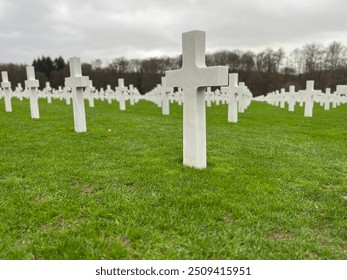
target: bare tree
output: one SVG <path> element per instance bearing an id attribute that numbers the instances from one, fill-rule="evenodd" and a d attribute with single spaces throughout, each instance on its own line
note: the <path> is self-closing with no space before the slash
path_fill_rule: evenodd
<path id="1" fill-rule="evenodd" d="M 339 68 L 343 68 L 346 64 L 346 53 L 347 55 L 346 47 L 344 46 L 339 42 L 334 41 L 327 47 L 326 54 L 326 61 L 325 59 L 326 70 L 330 70 L 331 71 L 336 70 Z"/>
<path id="2" fill-rule="evenodd" d="M 319 43 L 312 43 L 310 44 L 306 44 L 303 48 L 303 52 L 305 60 L 305 72 L 311 72 L 320 71 L 324 69 L 324 62 L 325 50 L 323 46 Z"/>

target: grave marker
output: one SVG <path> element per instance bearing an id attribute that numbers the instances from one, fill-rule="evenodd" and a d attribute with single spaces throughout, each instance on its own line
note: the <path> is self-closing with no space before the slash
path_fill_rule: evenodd
<path id="1" fill-rule="evenodd" d="M 8 75 L 7 71 L 2 71 L 1 73 L 2 79 L 1 86 L 3 90 L 5 106 L 5 111 L 8 112 L 12 112 L 11 94 L 11 84 L 8 79 Z"/>
<path id="2" fill-rule="evenodd" d="M 222 91 L 227 93 L 228 103 L 228 122 L 237 123 L 238 121 L 238 104 L 237 100 L 238 90 L 238 74 L 236 73 L 231 73 L 233 74 L 229 74 L 229 85 L 226 87 L 221 87 Z"/>
<path id="3" fill-rule="evenodd" d="M 162 110 L 162 114 L 165 115 L 169 115 L 170 113 L 169 97 L 168 94 L 171 91 L 169 90 L 171 89 L 167 88 L 166 79 L 167 78 L 163 77 L 161 79 L 161 89 L 160 87 L 161 92 Z"/>
<path id="4" fill-rule="evenodd" d="M 135 105 L 135 92 L 134 87 L 131 83 L 129 86 L 130 101 L 130 105 L 132 106 Z"/>
<path id="5" fill-rule="evenodd" d="M 296 100 L 295 91 L 295 86 L 289 86 L 288 100 L 289 108 L 288 106 L 288 111 L 293 112 L 295 107 Z"/>
<path id="6" fill-rule="evenodd" d="M 285 95 L 286 93 L 284 88 L 281 88 L 280 95 L 279 94 L 280 102 L 280 108 L 285 108 Z"/>
<path id="7" fill-rule="evenodd" d="M 89 107 L 93 108 L 94 106 L 94 96 L 95 88 L 93 87 L 93 83 L 91 79 L 89 82 L 90 83 L 88 87 L 85 90 L 86 95 L 88 99 L 89 105 Z"/>
<path id="8" fill-rule="evenodd" d="M 81 63 L 80 58 L 76 57 L 69 58 L 70 76 L 71 77 L 65 78 L 65 86 L 71 88 L 72 97 L 73 101 L 74 126 L 76 132 L 87 132 L 86 125 L 86 120 L 84 100 L 83 92 L 83 88 L 90 86 L 89 78 L 85 76 L 82 76 Z"/>
<path id="9" fill-rule="evenodd" d="M 179 87 L 183 89 L 183 145 L 183 163 L 188 166 L 199 168 L 206 168 L 206 126 L 205 91 L 206 87 L 211 86 L 219 86 L 227 85 L 228 81 L 228 68 L 224 66 L 206 67 L 205 60 L 205 32 L 201 31 L 191 31 L 182 34 L 182 54 L 183 64 L 181 69 L 173 71 L 166 71 L 167 85 L 171 87 Z"/>
<path id="10" fill-rule="evenodd" d="M 45 85 L 44 92 L 46 95 L 47 99 L 47 103 L 50 104 L 52 103 L 52 89 L 50 85 L 50 82 L 46 82 Z"/>
<path id="11" fill-rule="evenodd" d="M 319 91 L 315 90 L 314 89 L 314 81 L 310 80 L 308 81 L 306 81 L 306 90 L 303 91 L 304 95 L 303 100 L 304 98 L 305 103 L 304 114 L 305 117 L 312 117 L 313 115 L 314 98 L 315 94 Z"/>
<path id="12" fill-rule="evenodd" d="M 329 110 L 330 108 L 330 100 L 331 92 L 331 88 L 326 88 L 324 96 L 324 110 Z"/>
<path id="13" fill-rule="evenodd" d="M 35 71 L 33 66 L 27 66 L 26 69 L 27 76 L 27 80 L 25 82 L 25 87 L 28 88 L 29 92 L 31 116 L 31 118 L 35 119 L 39 119 L 40 117 L 39 112 L 38 97 L 37 92 L 39 85 L 39 81 L 35 79 Z"/>
<path id="14" fill-rule="evenodd" d="M 118 87 L 116 87 L 116 91 L 120 92 L 119 93 L 119 109 L 122 111 L 126 110 L 125 96 L 125 92 L 127 89 L 128 88 L 124 86 L 124 79 L 120 78 L 119 80 L 118 78 Z"/>

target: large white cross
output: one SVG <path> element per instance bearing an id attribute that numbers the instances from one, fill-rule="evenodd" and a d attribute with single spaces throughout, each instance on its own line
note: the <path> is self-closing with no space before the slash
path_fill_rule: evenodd
<path id="1" fill-rule="evenodd" d="M 227 93 L 228 103 L 228 122 L 237 123 L 238 121 L 238 105 L 237 101 L 238 87 L 238 74 L 236 73 L 233 73 L 229 74 L 229 85 L 226 87 L 221 87 L 222 91 Z"/>
<path id="2" fill-rule="evenodd" d="M 2 78 L 1 87 L 3 88 L 4 92 L 5 112 L 12 112 L 11 94 L 11 84 L 8 79 L 8 74 L 6 71 L 2 71 L 1 74 Z"/>
<path id="3" fill-rule="evenodd" d="M 303 92 L 303 98 L 305 103 L 304 114 L 305 117 L 312 117 L 313 115 L 314 97 L 320 91 L 314 90 L 314 81 L 312 80 L 308 80 L 310 81 L 306 81 L 306 88 Z"/>
<path id="4" fill-rule="evenodd" d="M 39 119 L 40 117 L 39 112 L 38 97 L 37 92 L 39 85 L 39 81 L 35 79 L 35 71 L 33 66 L 27 66 L 26 69 L 27 76 L 27 80 L 25 82 L 25 87 L 29 89 L 30 98 L 30 102 L 31 118 L 35 119 Z"/>
<path id="5" fill-rule="evenodd" d="M 191 31 L 182 34 L 182 50 L 183 64 L 181 69 L 173 71 L 166 71 L 167 85 L 171 87 L 181 87 L 184 93 L 183 112 L 183 163 L 188 166 L 199 168 L 206 168 L 206 123 L 205 100 L 205 88 L 208 86 L 220 86 L 227 85 L 228 81 L 228 68 L 224 66 L 206 67 L 205 60 L 205 40 L 206 34 L 202 31 Z"/>
<path id="6" fill-rule="evenodd" d="M 122 111 L 126 110 L 125 94 L 126 94 L 127 87 L 124 86 L 124 79 L 120 78 L 119 80 L 118 78 L 118 87 L 116 87 L 116 91 L 119 92 L 119 109 Z"/>
<path id="7" fill-rule="evenodd" d="M 85 76 L 82 76 L 81 62 L 79 57 L 73 57 L 69 59 L 70 77 L 65 78 L 65 86 L 71 88 L 73 103 L 74 124 L 75 132 L 87 132 L 86 123 L 85 106 L 84 102 L 83 89 L 90 85 L 89 78 Z"/>

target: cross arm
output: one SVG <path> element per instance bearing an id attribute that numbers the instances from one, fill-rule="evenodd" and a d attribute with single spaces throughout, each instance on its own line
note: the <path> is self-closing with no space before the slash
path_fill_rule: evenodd
<path id="1" fill-rule="evenodd" d="M 226 66 L 212 66 L 214 67 L 198 68 L 199 73 L 201 71 L 202 73 L 202 77 L 201 82 L 199 80 L 200 86 L 224 86 L 228 85 L 228 67 Z"/>
<path id="2" fill-rule="evenodd" d="M 202 87 L 228 85 L 228 66 L 214 66 L 212 67 L 195 67 L 189 71 L 183 68 L 178 70 L 166 71 L 166 85 L 169 87 L 179 87 L 184 88 L 193 86 L 197 88 Z"/>
<path id="3" fill-rule="evenodd" d="M 82 76 L 78 77 L 71 77 L 65 78 L 65 84 L 67 87 L 74 88 L 85 87 L 89 87 L 90 83 L 89 81 L 89 77 L 85 76 Z"/>

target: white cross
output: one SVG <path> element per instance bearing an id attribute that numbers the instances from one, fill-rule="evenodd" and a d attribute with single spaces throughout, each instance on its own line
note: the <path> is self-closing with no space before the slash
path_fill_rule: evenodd
<path id="1" fill-rule="evenodd" d="M 239 113 L 243 113 L 245 112 L 246 102 L 246 96 L 248 89 L 244 82 L 239 82 L 238 88 L 239 86 L 238 92 L 239 102 L 238 111 Z"/>
<path id="2" fill-rule="evenodd" d="M 11 94 L 11 84 L 8 79 L 8 74 L 6 71 L 2 71 L 1 74 L 2 78 L 1 87 L 3 88 L 4 92 L 5 112 L 12 112 Z"/>
<path id="3" fill-rule="evenodd" d="M 38 101 L 37 90 L 39 86 L 39 81 L 35 79 L 35 71 L 33 66 L 27 66 L 26 69 L 27 76 L 27 80 L 25 82 L 25 87 L 29 89 L 30 98 L 30 102 L 31 118 L 35 119 L 39 119 L 40 118 Z"/>
<path id="4" fill-rule="evenodd" d="M 289 111 L 293 112 L 294 110 L 295 105 L 296 101 L 295 90 L 295 86 L 289 86 L 288 98 L 289 100 L 288 105 L 289 103 L 288 111 Z"/>
<path id="5" fill-rule="evenodd" d="M 83 88 L 90 86 L 89 78 L 85 76 L 82 76 L 81 62 L 79 57 L 73 57 L 69 59 L 70 77 L 65 79 L 65 86 L 71 88 L 71 90 L 73 101 L 74 126 L 76 132 L 87 132 L 86 123 L 85 107 L 84 103 Z"/>
<path id="6" fill-rule="evenodd" d="M 303 97 L 303 98 L 305 102 L 304 116 L 307 117 L 312 117 L 313 115 L 314 97 L 316 94 L 320 92 L 321 91 L 315 90 L 314 89 L 314 81 L 310 80 L 308 81 L 306 81 L 306 89 L 302 91 L 304 96 Z"/>
<path id="7" fill-rule="evenodd" d="M 228 121 L 234 123 L 238 122 L 238 118 L 237 97 L 239 88 L 238 85 L 238 74 L 236 73 L 233 73 L 229 74 L 229 84 L 227 87 L 223 87 L 221 88 L 223 92 L 227 93 L 228 103 Z"/>
<path id="8" fill-rule="evenodd" d="M 338 95 L 337 100 L 337 104 L 338 106 L 341 105 L 343 98 L 343 96 L 347 96 L 347 85 L 337 85 L 336 88 L 336 92 L 334 93 Z"/>
<path id="9" fill-rule="evenodd" d="M 211 87 L 207 87 L 205 94 L 206 99 L 206 103 L 207 107 L 211 107 L 212 103 L 212 96 L 213 94 L 211 90 Z"/>
<path id="10" fill-rule="evenodd" d="M 45 85 L 45 87 L 43 91 L 45 93 L 47 100 L 48 104 L 51 104 L 52 102 L 52 89 L 50 85 L 50 82 L 46 82 Z"/>
<path id="11" fill-rule="evenodd" d="M 286 93 L 284 88 L 281 88 L 280 95 L 280 108 L 285 108 L 285 95 Z"/>
<path id="12" fill-rule="evenodd" d="M 183 93 L 181 88 L 178 88 L 177 94 L 177 98 L 178 102 L 177 100 L 179 106 L 181 106 L 183 101 L 182 98 Z"/>
<path id="13" fill-rule="evenodd" d="M 182 34 L 182 50 L 183 64 L 181 69 L 173 71 L 166 71 L 167 85 L 171 87 L 181 87 L 184 93 L 183 123 L 183 163 L 189 166 L 199 168 L 206 168 L 206 123 L 205 100 L 205 88 L 208 86 L 216 86 L 227 85 L 228 81 L 228 68 L 224 66 L 206 67 L 205 60 L 205 32 L 201 31 L 191 31 Z"/>
<path id="14" fill-rule="evenodd" d="M 119 109 L 122 111 L 126 110 L 125 96 L 125 92 L 127 89 L 128 88 L 124 86 L 124 79 L 120 78 L 122 79 L 118 79 L 118 87 L 116 87 L 116 91 L 119 92 Z"/>
<path id="15" fill-rule="evenodd" d="M 324 110 L 329 110 L 330 108 L 330 102 L 331 88 L 326 88 L 324 96 Z"/>
<path id="16" fill-rule="evenodd" d="M 132 107 L 135 103 L 135 92 L 133 84 L 129 84 L 129 90 L 130 100 L 130 104 Z"/>
<path id="17" fill-rule="evenodd" d="M 114 93 L 112 89 L 111 90 L 111 85 L 107 85 L 106 88 L 106 95 L 108 103 L 108 104 L 112 104 L 113 95 Z"/>
<path id="18" fill-rule="evenodd" d="M 161 86 L 160 90 L 161 92 L 162 110 L 162 114 L 165 115 L 169 115 L 170 113 L 169 97 L 168 94 L 169 93 L 171 92 L 171 89 L 167 87 L 166 79 L 167 78 L 163 77 L 161 79 Z"/>
<path id="19" fill-rule="evenodd" d="M 94 96 L 95 88 L 93 87 L 93 83 L 91 79 L 89 82 L 89 86 L 85 88 L 85 93 L 88 99 L 89 103 L 89 107 L 93 108 L 94 106 Z"/>

